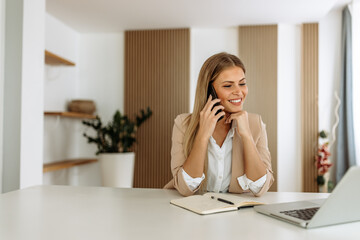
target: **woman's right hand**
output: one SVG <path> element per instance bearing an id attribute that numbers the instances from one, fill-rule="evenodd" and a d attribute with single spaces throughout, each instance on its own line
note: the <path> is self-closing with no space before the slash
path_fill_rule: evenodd
<path id="1" fill-rule="evenodd" d="M 215 127 L 219 118 L 225 115 L 225 112 L 223 111 L 224 107 L 221 105 L 216 106 L 213 108 L 215 104 L 220 102 L 221 100 L 217 98 L 217 99 L 212 100 L 212 96 L 210 95 L 204 107 L 200 113 L 199 127 L 198 136 L 207 140 L 211 137 L 215 129 Z M 215 115 L 218 110 L 223 110 L 216 115 Z"/>

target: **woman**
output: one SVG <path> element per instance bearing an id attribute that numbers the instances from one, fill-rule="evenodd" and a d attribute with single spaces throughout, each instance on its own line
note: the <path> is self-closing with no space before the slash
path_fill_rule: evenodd
<path id="1" fill-rule="evenodd" d="M 197 86 L 193 114 L 182 114 L 176 117 L 173 129 L 171 157 L 171 166 L 173 178 L 164 188 L 176 188 L 181 195 L 188 196 L 198 191 L 225 192 L 241 193 L 251 191 L 255 196 L 259 196 L 268 190 L 273 182 L 273 173 L 271 167 L 270 153 L 267 144 L 267 136 L 265 126 L 259 115 L 248 113 L 242 109 L 248 92 L 245 75 L 245 68 L 239 57 L 226 53 L 220 53 L 212 56 L 206 60 L 200 71 Z M 218 97 L 214 99 L 210 93 L 212 87 Z"/>

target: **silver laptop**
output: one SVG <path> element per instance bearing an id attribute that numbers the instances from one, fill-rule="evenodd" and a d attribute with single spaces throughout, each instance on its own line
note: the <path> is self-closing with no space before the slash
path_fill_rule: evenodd
<path id="1" fill-rule="evenodd" d="M 360 167 L 351 167 L 347 172 L 331 194 L 327 199 L 293 202 L 287 203 L 271 204 L 256 206 L 254 208 L 257 212 L 291 223 L 304 228 L 312 228 L 357 221 L 360 221 L 360 189 L 359 185 L 360 181 Z"/>

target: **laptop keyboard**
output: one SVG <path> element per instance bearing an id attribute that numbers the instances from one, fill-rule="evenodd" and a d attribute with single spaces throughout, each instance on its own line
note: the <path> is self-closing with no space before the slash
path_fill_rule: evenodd
<path id="1" fill-rule="evenodd" d="M 317 207 L 313 208 L 309 208 L 293 210 L 279 212 L 286 215 L 297 218 L 304 220 L 310 220 L 318 210 L 319 208 L 320 207 Z"/>

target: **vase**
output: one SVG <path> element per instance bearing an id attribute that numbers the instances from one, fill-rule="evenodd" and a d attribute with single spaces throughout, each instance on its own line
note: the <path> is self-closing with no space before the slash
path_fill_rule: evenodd
<path id="1" fill-rule="evenodd" d="M 133 186 L 134 167 L 135 159 L 135 152 L 128 152 L 126 153 L 103 153 L 99 155 L 99 159 L 102 179 L 102 185 L 106 187 L 132 188 Z"/>
<path id="2" fill-rule="evenodd" d="M 324 179 L 324 183 L 323 185 L 319 185 L 319 192 L 322 193 L 328 193 L 328 184 L 330 175 L 328 171 L 327 173 L 326 173 L 323 175 Z"/>

